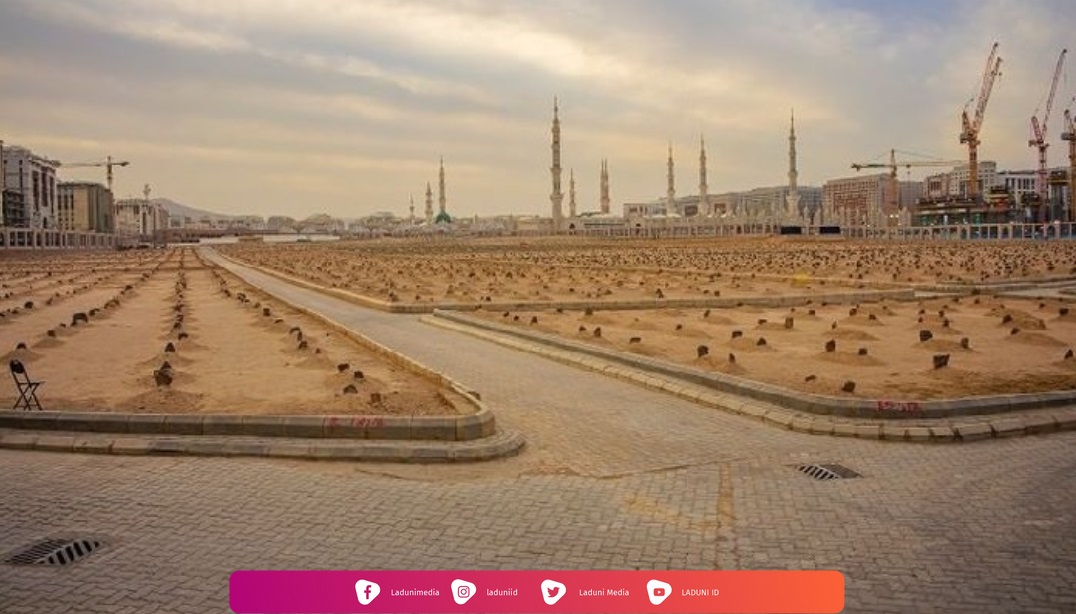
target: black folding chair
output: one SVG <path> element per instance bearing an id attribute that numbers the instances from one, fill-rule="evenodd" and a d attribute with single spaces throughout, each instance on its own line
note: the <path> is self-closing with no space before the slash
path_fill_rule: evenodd
<path id="1" fill-rule="evenodd" d="M 32 381 L 29 376 L 24 365 L 18 360 L 12 359 L 9 364 L 10 371 L 19 393 L 19 398 L 12 407 L 16 410 L 20 409 L 29 410 L 42 410 L 40 403 L 36 396 L 36 389 L 45 382 L 38 381 Z"/>

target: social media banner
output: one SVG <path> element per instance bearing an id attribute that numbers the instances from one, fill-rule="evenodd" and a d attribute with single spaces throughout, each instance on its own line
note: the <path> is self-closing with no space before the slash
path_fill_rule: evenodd
<path id="1" fill-rule="evenodd" d="M 368 613 L 373 614 L 424 613 L 632 613 L 655 612 L 684 613 L 837 613 L 844 609 L 845 590 L 844 575 L 837 571 L 418 571 L 383 570 L 349 571 L 270 571 L 244 570 L 234 572 L 230 579 L 230 606 L 238 614 Z"/>

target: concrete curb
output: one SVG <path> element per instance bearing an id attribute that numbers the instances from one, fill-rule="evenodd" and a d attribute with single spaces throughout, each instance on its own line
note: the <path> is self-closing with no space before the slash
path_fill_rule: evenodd
<path id="1" fill-rule="evenodd" d="M 602 360 L 586 354 L 558 348 L 536 341 L 528 341 L 455 321 L 440 314 L 421 318 L 423 322 L 476 337 L 518 350 L 527 351 L 572 366 L 583 368 L 737 415 L 755 419 L 782 428 L 806 434 L 836 436 L 917 443 L 940 443 L 1043 434 L 1076 429 L 1076 408 L 1033 411 L 1014 416 L 1006 415 L 991 419 L 982 417 L 956 421 L 946 419 L 914 420 L 857 419 L 818 415 L 797 411 L 781 405 L 729 392 L 719 391 L 679 380 L 658 376 L 643 370 Z"/>
<path id="2" fill-rule="evenodd" d="M 1076 390 L 996 396 L 968 397 L 944 400 L 888 399 L 849 399 L 825 396 L 791 390 L 773 385 L 719 373 L 709 372 L 661 360 L 598 347 L 549 334 L 523 330 L 458 313 L 435 311 L 433 317 L 518 338 L 557 349 L 591 356 L 612 363 L 623 365 L 657 375 L 817 415 L 895 420 L 947 418 L 1004 413 L 1016 411 L 1076 406 Z"/>
<path id="3" fill-rule="evenodd" d="M 102 412 L 0 411 L 0 429 L 149 435 L 240 436 L 254 437 L 402 441 L 472 441 L 491 436 L 496 430 L 493 412 L 482 405 L 476 414 L 461 416 L 396 416 L 328 415 L 323 416 L 206 414 L 135 414 Z"/>
<path id="4" fill-rule="evenodd" d="M 366 461 L 402 463 L 429 463 L 476 462 L 517 455 L 526 443 L 519 433 L 500 431 L 480 440 L 464 442 L 442 442 L 426 441 L 395 442 L 355 440 L 212 436 L 123 435 L 61 431 L 47 433 L 0 429 L 0 448 L 26 450 L 126 455 L 178 455 L 224 457 L 255 457 L 315 460 Z"/>

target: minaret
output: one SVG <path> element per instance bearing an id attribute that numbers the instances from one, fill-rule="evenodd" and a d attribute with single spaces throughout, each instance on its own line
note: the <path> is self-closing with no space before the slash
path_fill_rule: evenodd
<path id="1" fill-rule="evenodd" d="M 409 221 L 411 225 L 414 225 L 415 219 L 415 206 L 414 202 L 413 193 L 409 193 Z"/>
<path id="2" fill-rule="evenodd" d="M 574 169 L 570 169 L 569 196 L 569 218 L 575 218 L 577 210 L 575 185 L 574 174 Z"/>
<path id="3" fill-rule="evenodd" d="M 796 139 L 794 123 L 794 109 L 791 116 L 789 139 L 789 167 L 788 176 L 789 182 L 787 200 L 787 215 L 790 220 L 795 220 L 801 218 L 799 207 L 799 199 L 797 181 L 798 177 L 796 153 Z"/>
<path id="4" fill-rule="evenodd" d="M 444 168 L 443 155 L 440 160 L 439 177 L 439 189 L 438 194 L 439 214 L 445 214 L 446 212 L 445 174 Z"/>
<path id="5" fill-rule="evenodd" d="M 699 194 L 698 215 L 702 216 L 710 214 L 708 199 L 707 170 L 707 163 L 704 137 L 700 133 L 699 179 Z"/>
<path id="6" fill-rule="evenodd" d="M 562 225 L 562 209 L 563 195 L 561 191 L 560 139 L 560 127 L 558 103 L 555 96 L 554 101 L 554 113 L 552 127 L 552 164 L 551 168 L 552 182 L 552 192 L 551 196 L 553 232 L 560 232 Z"/>
<path id="7" fill-rule="evenodd" d="M 427 182 L 425 206 L 425 216 L 427 225 L 432 225 L 433 221 L 433 208 L 432 191 L 430 182 Z"/>
<path id="8" fill-rule="evenodd" d="M 610 214 L 609 182 L 608 165 L 607 160 L 603 159 L 602 161 L 600 181 L 600 210 L 602 214 Z"/>
<path id="9" fill-rule="evenodd" d="M 676 212 L 675 181 L 673 156 L 671 142 L 668 149 L 667 172 L 667 186 L 666 209 L 666 213 L 669 214 Z"/>

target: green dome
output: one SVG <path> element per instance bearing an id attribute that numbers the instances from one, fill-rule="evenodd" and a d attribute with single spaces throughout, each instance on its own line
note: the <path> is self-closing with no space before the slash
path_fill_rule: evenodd
<path id="1" fill-rule="evenodd" d="M 439 224 L 449 224 L 453 221 L 449 214 L 445 211 L 440 211 L 434 219 L 434 223 Z"/>

